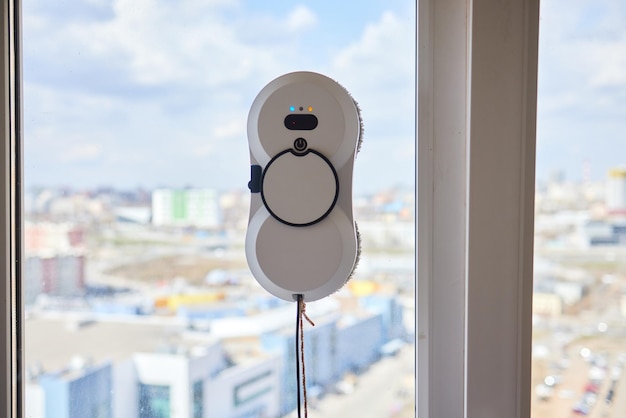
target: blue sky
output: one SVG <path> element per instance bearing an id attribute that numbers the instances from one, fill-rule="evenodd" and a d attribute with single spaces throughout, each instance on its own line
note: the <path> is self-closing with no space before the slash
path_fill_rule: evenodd
<path id="1" fill-rule="evenodd" d="M 62 1 L 24 0 L 24 75 L 25 185 L 113 186 L 122 188 L 188 185 L 223 189 L 245 188 L 249 173 L 245 128 L 248 109 L 257 92 L 274 77 L 295 70 L 311 70 L 327 74 L 344 85 L 361 105 L 365 127 L 364 144 L 355 168 L 355 190 L 365 192 L 398 185 L 412 186 L 414 169 L 414 95 L 415 3 L 407 0 L 349 2 L 321 0 L 315 2 L 239 0 L 66 0 Z M 585 162 L 590 166 L 593 179 L 603 179 L 609 167 L 626 165 L 626 3 L 621 0 L 543 0 L 541 17 L 537 177 L 542 180 L 558 169 L 574 180 L 581 178 Z"/>
<path id="2" fill-rule="evenodd" d="M 361 105 L 366 132 L 355 175 L 355 190 L 370 191 L 397 185 L 412 186 L 414 167 L 414 4 L 409 1 L 371 1 L 355 3 L 331 1 L 300 2 L 275 1 L 271 2 L 219 0 L 71 0 L 53 3 L 45 0 L 24 0 L 25 185 L 71 185 L 79 187 L 110 185 L 123 188 L 164 186 L 179 187 L 187 185 L 224 189 L 245 188 L 250 174 L 245 122 L 251 102 L 265 84 L 284 73 L 297 70 L 311 70 L 323 73 L 341 82 Z"/>

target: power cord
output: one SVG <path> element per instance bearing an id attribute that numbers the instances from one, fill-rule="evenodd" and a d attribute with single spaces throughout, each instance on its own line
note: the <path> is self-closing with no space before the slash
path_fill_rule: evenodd
<path id="1" fill-rule="evenodd" d="M 301 294 L 297 294 L 297 309 L 296 332 L 295 341 L 296 373 L 297 385 L 296 383 L 297 393 L 297 404 L 298 418 L 301 418 L 301 391 L 303 396 L 305 418 L 308 418 L 306 383 L 305 358 L 304 341 L 303 318 L 305 318 L 312 326 L 316 326 L 306 314 L 306 305 Z M 302 369 L 302 379 L 300 379 L 300 369 Z"/>

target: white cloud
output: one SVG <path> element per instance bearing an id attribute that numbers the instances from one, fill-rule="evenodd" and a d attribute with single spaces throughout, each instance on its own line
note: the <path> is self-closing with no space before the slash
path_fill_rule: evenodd
<path id="1" fill-rule="evenodd" d="M 302 5 L 300 5 L 291 12 L 287 18 L 287 27 L 290 31 L 294 32 L 302 30 L 307 30 L 312 28 L 317 25 L 318 21 L 317 16 L 308 8 Z"/>
<path id="2" fill-rule="evenodd" d="M 48 61 L 60 67 L 56 71 L 64 72 L 69 67 L 96 69 L 138 85 L 160 87 L 168 85 L 192 87 L 196 89 L 220 87 L 227 83 L 241 83 L 256 77 L 267 79 L 277 74 L 281 62 L 293 55 L 288 46 L 295 41 L 292 32 L 308 30 L 315 26 L 317 19 L 314 13 L 304 6 L 296 6 L 281 20 L 266 22 L 263 16 L 247 15 L 238 10 L 237 3 L 222 0 L 187 2 L 173 2 L 166 0 L 115 0 L 112 8 L 113 14 L 111 18 L 99 20 L 60 22 L 49 16 L 30 14 L 25 17 L 26 30 L 37 42 L 26 42 L 29 55 L 49 57 Z M 265 33 L 259 32 L 246 34 L 259 20 L 267 32 L 278 32 L 268 40 L 272 44 L 258 45 L 258 41 L 264 39 Z M 46 70 L 53 74 L 56 69 L 52 66 Z M 231 12 L 235 17 L 225 17 L 225 12 Z M 245 37 L 252 38 L 257 42 L 246 42 Z M 63 59 L 66 65 L 59 65 L 58 60 Z"/>
<path id="3" fill-rule="evenodd" d="M 368 141 L 390 135 L 404 141 L 414 142 L 415 100 L 415 25 L 413 17 L 399 17 L 391 12 L 385 12 L 377 22 L 367 25 L 360 39 L 337 54 L 333 60 L 336 77 L 351 93 L 362 109 L 365 129 L 365 147 Z"/>
<path id="4" fill-rule="evenodd" d="M 624 70 L 626 64 L 626 8 L 621 0 L 606 0 L 597 2 L 571 1 L 561 1 L 543 2 L 540 35 L 540 61 L 539 82 L 541 99 L 556 103 L 562 102 L 563 109 L 569 109 L 573 106 L 587 108 L 591 106 L 616 105 L 622 98 L 618 89 L 626 89 L 626 76 Z M 555 106 L 550 110 L 559 110 Z"/>
<path id="5" fill-rule="evenodd" d="M 397 77 L 410 78 L 414 77 L 414 62 L 415 28 L 412 19 L 406 18 L 402 19 L 391 12 L 385 12 L 378 22 L 366 26 L 361 38 L 355 43 L 338 53 L 334 61 L 335 67 L 340 70 L 356 71 L 355 76 L 360 77 L 374 75 L 378 78 L 387 79 L 393 79 Z"/>
<path id="6" fill-rule="evenodd" d="M 246 134 L 246 127 L 247 121 L 244 119 L 235 119 L 220 125 L 216 127 L 213 131 L 213 136 L 220 139 L 225 138 L 230 138 L 238 136 L 242 136 Z"/>
<path id="7" fill-rule="evenodd" d="M 93 27 L 82 27 L 89 45 L 103 51 L 105 57 L 126 57 L 132 79 L 139 83 L 153 85 L 167 83 L 179 83 L 198 86 L 216 86 L 226 82 L 237 81 L 249 76 L 252 69 L 250 63 L 254 60 L 259 66 L 268 61 L 263 51 L 255 50 L 237 42 L 237 37 L 232 27 L 220 20 L 213 7 L 180 7 L 178 2 L 147 0 L 118 0 L 115 7 L 116 17 L 113 21 Z M 250 60 L 240 60 L 246 56 Z"/>
<path id="8" fill-rule="evenodd" d="M 85 142 L 76 144 L 65 150 L 61 156 L 61 160 L 63 163 L 84 162 L 94 160 L 98 158 L 102 155 L 102 146 L 100 143 L 88 142 Z"/>
<path id="9" fill-rule="evenodd" d="M 362 147 L 355 166 L 355 190 L 362 190 L 368 188 L 380 189 L 392 185 L 410 185 L 414 183 L 415 151 L 415 23 L 411 16 L 400 17 L 391 12 L 386 12 L 376 21 L 366 26 L 361 36 L 357 41 L 338 52 L 333 61 L 334 76 L 348 89 L 360 106 L 365 127 Z"/>
<path id="10" fill-rule="evenodd" d="M 614 40 L 604 43 L 597 42 L 588 46 L 588 59 L 593 62 L 598 63 L 602 65 L 596 65 L 589 77 L 589 83 L 591 87 L 597 87 L 601 88 L 608 87 L 626 87 L 626 31 L 624 31 L 620 37 Z"/>

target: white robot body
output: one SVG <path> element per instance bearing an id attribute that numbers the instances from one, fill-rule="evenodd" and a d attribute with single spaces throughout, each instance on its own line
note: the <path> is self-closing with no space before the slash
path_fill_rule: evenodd
<path id="1" fill-rule="evenodd" d="M 330 78 L 311 72 L 296 72 L 281 76 L 264 87 L 253 103 L 248 117 L 248 135 L 251 164 L 251 206 L 245 247 L 247 260 L 253 276 L 268 292 L 282 299 L 292 301 L 300 294 L 306 302 L 317 300 L 337 291 L 350 277 L 355 266 L 359 247 L 352 209 L 352 186 L 353 166 L 361 133 L 359 109 L 353 99 L 344 88 Z"/>

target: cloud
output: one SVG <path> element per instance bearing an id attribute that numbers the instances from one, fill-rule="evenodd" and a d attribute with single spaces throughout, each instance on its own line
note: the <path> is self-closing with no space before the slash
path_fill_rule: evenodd
<path id="1" fill-rule="evenodd" d="M 614 40 L 601 44 L 598 42 L 593 43 L 586 48 L 589 53 L 588 59 L 593 62 L 603 64 L 592 69 L 592 73 L 589 78 L 589 85 L 593 88 L 626 88 L 626 29 L 624 29 L 620 37 Z"/>
<path id="2" fill-rule="evenodd" d="M 245 135 L 246 131 L 245 127 L 246 127 L 247 120 L 240 120 L 232 120 L 216 127 L 213 131 L 213 136 L 220 139 L 227 138 L 231 138 Z"/>
<path id="3" fill-rule="evenodd" d="M 150 93 L 161 94 L 169 90 L 208 89 L 230 83 L 239 83 L 259 73 L 269 73 L 274 66 L 273 51 L 268 48 L 258 49 L 239 42 L 236 29 L 223 15 L 232 7 L 223 2 L 172 2 L 161 0 L 116 0 L 113 4 L 111 17 L 98 20 L 83 20 L 64 22 L 61 16 L 34 14 L 25 17 L 25 33 L 30 34 L 25 43 L 25 55 L 31 81 L 44 83 L 55 82 L 69 89 L 82 89 L 96 94 L 123 95 L 133 98 Z"/>
<path id="4" fill-rule="evenodd" d="M 334 65 L 338 70 L 342 70 L 359 68 L 360 70 L 356 75 L 363 74 L 376 76 L 376 80 L 382 79 L 388 81 L 399 76 L 410 79 L 414 77 L 414 55 L 409 52 L 411 47 L 415 45 L 415 27 L 412 18 L 401 19 L 392 12 L 386 11 L 378 21 L 367 25 L 360 39 L 337 54 L 334 61 Z"/>
<path id="5" fill-rule="evenodd" d="M 398 121 L 398 115 L 411 116 L 407 122 L 412 125 L 415 93 L 415 24 L 412 17 L 401 18 L 390 12 L 385 12 L 378 21 L 366 26 L 360 39 L 337 53 L 333 61 L 333 68 L 338 80 L 345 80 L 346 87 L 350 90 L 365 112 L 374 111 L 371 115 L 392 130 Z M 404 130 L 407 125 L 402 125 Z"/>
<path id="6" fill-rule="evenodd" d="M 308 7 L 301 5 L 295 8 L 289 15 L 287 19 L 287 28 L 293 32 L 311 29 L 312 28 L 317 25 L 318 21 L 317 17 Z"/>
<path id="7" fill-rule="evenodd" d="M 64 163 L 83 162 L 95 160 L 102 155 L 102 146 L 100 143 L 88 142 L 81 142 L 65 150 L 61 157 L 61 161 Z"/>
<path id="8" fill-rule="evenodd" d="M 338 80 L 342 82 L 360 105 L 365 128 L 361 159 L 368 165 L 372 166 L 367 156 L 371 151 L 373 159 L 380 160 L 383 155 L 387 165 L 386 178 L 391 183 L 412 184 L 413 176 L 415 141 L 415 57 L 415 23 L 411 16 L 401 17 L 391 12 L 385 12 L 378 20 L 367 25 L 358 40 L 337 53 L 333 61 L 333 72 Z"/>
<path id="9" fill-rule="evenodd" d="M 621 99 L 622 90 L 626 87 L 626 78 L 623 70 L 626 65 L 626 8 L 621 0 L 605 0 L 591 3 L 578 0 L 571 2 L 562 1 L 543 2 L 540 35 L 540 57 L 539 82 L 541 99 L 552 100 L 556 97 L 567 96 L 569 100 L 560 100 L 567 109 L 576 104 L 580 106 L 608 104 L 607 99 L 617 98 Z M 617 89 L 612 92 L 605 88 Z M 578 99 L 578 103 L 574 103 L 573 99 Z"/>

